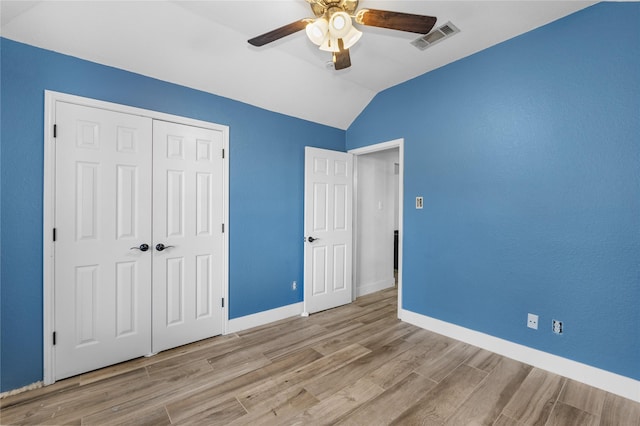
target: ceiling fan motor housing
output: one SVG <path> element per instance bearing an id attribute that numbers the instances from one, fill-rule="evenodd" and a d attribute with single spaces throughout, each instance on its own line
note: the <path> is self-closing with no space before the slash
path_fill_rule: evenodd
<path id="1" fill-rule="evenodd" d="M 350 15 L 354 15 L 358 5 L 358 0 L 345 0 L 331 1 L 317 0 L 311 2 L 310 6 L 314 14 L 318 18 L 324 17 L 329 21 L 332 15 L 336 12 L 343 11 Z"/>

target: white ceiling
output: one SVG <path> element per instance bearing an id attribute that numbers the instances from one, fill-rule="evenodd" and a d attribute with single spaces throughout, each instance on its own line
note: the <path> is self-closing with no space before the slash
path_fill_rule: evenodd
<path id="1" fill-rule="evenodd" d="M 10 39 L 212 93 L 285 114 L 345 130 L 378 92 L 565 16 L 595 3 L 591 1 L 391 1 L 361 0 L 359 8 L 371 8 L 437 16 L 437 27 L 450 20 L 461 32 L 423 52 L 409 44 L 418 35 L 364 26 L 362 39 L 350 50 L 353 67 L 339 72 L 326 67 L 331 55 L 321 51 L 309 41 L 303 31 L 260 48 L 250 46 L 245 40 L 305 17 L 313 17 L 308 3 L 303 0 L 219 1 L 15 1 L 1 0 L 1 35 Z"/>

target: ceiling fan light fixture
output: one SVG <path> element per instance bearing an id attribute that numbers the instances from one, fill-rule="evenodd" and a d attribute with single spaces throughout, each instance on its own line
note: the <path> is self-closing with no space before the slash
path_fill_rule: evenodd
<path id="1" fill-rule="evenodd" d="M 338 52 L 340 51 L 338 41 L 338 39 L 333 37 L 334 36 L 329 35 L 322 44 L 319 48 L 321 50 L 331 52 Z"/>
<path id="2" fill-rule="evenodd" d="M 352 27 L 352 23 L 351 18 L 345 11 L 334 12 L 331 16 L 329 22 L 329 31 L 332 37 L 337 38 L 344 38 L 348 34 Z"/>
<path id="3" fill-rule="evenodd" d="M 309 39 L 316 45 L 321 46 L 325 41 L 328 37 L 329 31 L 329 24 L 325 18 L 319 18 L 306 26 L 306 33 Z"/>
<path id="4" fill-rule="evenodd" d="M 344 48 L 347 49 L 351 48 L 361 37 L 362 36 L 362 32 L 352 26 L 351 29 L 347 35 L 343 38 Z"/>

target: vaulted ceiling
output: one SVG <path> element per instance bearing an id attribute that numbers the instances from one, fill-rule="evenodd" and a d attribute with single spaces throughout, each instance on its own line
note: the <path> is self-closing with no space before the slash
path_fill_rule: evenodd
<path id="1" fill-rule="evenodd" d="M 292 116 L 343 129 L 347 128 L 378 92 L 558 19 L 595 3 L 591 1 L 391 1 L 361 0 L 359 8 L 371 8 L 434 16 L 438 18 L 436 27 L 451 21 L 461 32 L 423 51 L 410 44 L 416 34 L 370 27 L 360 27 L 364 34 L 358 43 L 350 49 L 352 67 L 337 72 L 326 65 L 331 59 L 329 53 L 321 51 L 309 41 L 303 31 L 259 48 L 247 44 L 248 39 L 304 17 L 313 17 L 309 4 L 305 0 L 216 1 L 14 1 L 1 0 L 1 36 L 17 41 L 212 93 Z"/>

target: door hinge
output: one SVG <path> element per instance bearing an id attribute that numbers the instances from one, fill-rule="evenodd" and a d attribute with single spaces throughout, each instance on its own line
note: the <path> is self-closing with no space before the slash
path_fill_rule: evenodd
<path id="1" fill-rule="evenodd" d="M 57 136 L 57 124 L 54 124 L 53 127 L 53 137 L 56 138 Z"/>
<path id="2" fill-rule="evenodd" d="M 224 307 L 224 298 L 222 298 L 221 301 L 222 302 L 221 305 L 223 309 Z"/>
<path id="3" fill-rule="evenodd" d="M 221 224 L 222 233 L 226 232 L 225 231 L 225 224 L 223 224 L 225 223 Z"/>
<path id="4" fill-rule="evenodd" d="M 57 234 L 56 232 L 56 228 L 53 228 L 53 240 L 55 243 Z"/>
<path id="5" fill-rule="evenodd" d="M 225 149 L 222 149 L 222 159 L 226 158 L 225 157 Z"/>
<path id="6" fill-rule="evenodd" d="M 54 345 L 56 345 L 56 333 L 54 330 L 52 338 L 53 344 Z"/>

